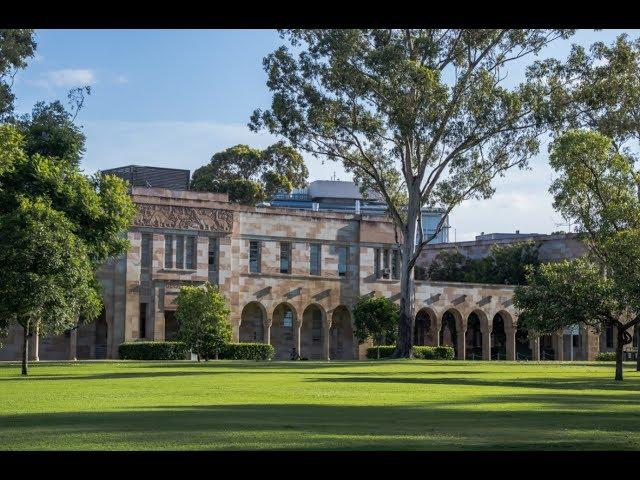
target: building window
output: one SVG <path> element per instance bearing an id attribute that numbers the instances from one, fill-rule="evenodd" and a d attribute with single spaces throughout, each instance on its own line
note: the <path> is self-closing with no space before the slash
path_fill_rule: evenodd
<path id="1" fill-rule="evenodd" d="M 381 278 L 380 260 L 380 249 L 375 247 L 374 252 L 374 270 L 375 276 L 377 279 Z"/>
<path id="2" fill-rule="evenodd" d="M 184 269 L 184 243 L 185 237 L 179 234 L 176 238 L 176 249 L 175 268 L 180 269 Z"/>
<path id="3" fill-rule="evenodd" d="M 165 235 L 165 268 L 173 268 L 173 235 Z"/>
<path id="4" fill-rule="evenodd" d="M 606 348 L 613 348 L 613 336 L 614 338 L 613 331 L 613 326 L 609 325 L 606 329 Z"/>
<path id="5" fill-rule="evenodd" d="M 280 273 L 285 274 L 291 274 L 291 243 L 287 242 L 280 242 Z"/>
<path id="6" fill-rule="evenodd" d="M 185 268 L 192 270 L 196 268 L 196 258 L 197 256 L 196 251 L 197 237 L 193 236 L 185 236 L 186 246 L 186 263 Z"/>
<path id="7" fill-rule="evenodd" d="M 143 339 L 146 338 L 146 330 L 147 308 L 147 303 L 140 303 L 139 320 L 139 338 Z"/>
<path id="8" fill-rule="evenodd" d="M 321 244 L 310 244 L 310 275 L 321 275 Z"/>
<path id="9" fill-rule="evenodd" d="M 151 256 L 152 234 L 142 234 L 141 241 L 141 268 L 151 268 Z"/>
<path id="10" fill-rule="evenodd" d="M 249 265 L 251 273 L 260 273 L 261 259 L 261 250 L 259 241 L 250 241 L 249 254 Z"/>
<path id="11" fill-rule="evenodd" d="M 400 278 L 400 252 L 397 248 L 392 250 L 391 265 L 391 277 L 396 280 Z"/>
<path id="12" fill-rule="evenodd" d="M 346 277 L 347 267 L 348 251 L 348 247 L 338 247 L 338 273 L 339 277 Z"/>
<path id="13" fill-rule="evenodd" d="M 218 256 L 218 242 L 217 238 L 211 237 L 209 238 L 208 253 L 208 267 L 209 271 L 217 271 L 218 267 L 217 268 Z"/>

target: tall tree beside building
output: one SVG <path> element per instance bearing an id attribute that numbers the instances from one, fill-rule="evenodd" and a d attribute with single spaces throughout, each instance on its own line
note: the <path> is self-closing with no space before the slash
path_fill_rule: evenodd
<path id="1" fill-rule="evenodd" d="M 514 303 L 522 311 L 521 322 L 529 330 L 548 333 L 571 323 L 605 326 L 613 325 L 617 330 L 616 380 L 623 380 L 622 365 L 623 346 L 633 340 L 627 331 L 640 323 L 640 202 L 636 193 L 637 176 L 628 157 L 618 151 L 611 140 L 600 133 L 592 131 L 571 130 L 557 138 L 551 145 L 550 164 L 558 175 L 549 190 L 554 195 L 554 208 L 574 223 L 588 252 L 587 257 L 571 262 L 543 266 L 539 275 L 530 274 L 530 285 L 516 289 Z"/>
<path id="2" fill-rule="evenodd" d="M 94 274 L 104 261 L 125 252 L 129 245 L 126 234 L 135 214 L 135 208 L 127 191 L 127 184 L 117 177 L 100 175 L 88 177 L 81 173 L 75 161 L 71 159 L 44 156 L 39 153 L 29 154 L 25 151 L 25 137 L 15 125 L 0 125 L 0 222 L 6 231 L 0 238 L 3 266 L 0 277 L 0 298 L 11 298 L 12 305 L 20 304 L 33 305 L 32 291 L 55 290 L 50 286 L 57 282 L 67 292 L 67 296 L 39 297 L 42 304 L 30 314 L 28 321 L 11 315 L 2 318 L 18 321 L 29 330 L 35 323 L 41 326 L 44 332 L 56 333 L 62 328 L 70 329 L 76 326 L 79 320 L 88 321 L 94 317 L 92 298 L 100 299 L 99 286 Z M 70 288 L 68 279 L 77 281 L 78 289 Z M 86 266 L 90 266 L 91 282 L 86 277 Z M 57 263 L 48 260 L 54 257 L 61 260 Z M 69 270 L 61 269 L 64 262 Z M 78 297 L 74 301 L 68 295 Z M 70 261 L 69 256 L 78 257 Z"/>
<path id="3" fill-rule="evenodd" d="M 396 357 L 411 357 L 414 289 L 412 271 L 422 248 L 438 234 L 448 213 L 463 201 L 473 198 L 489 198 L 493 193 L 492 180 L 512 167 L 525 167 L 528 159 L 538 151 L 538 138 L 545 130 L 550 110 L 545 100 L 554 87 L 531 72 L 521 84 L 509 87 L 504 81 L 511 62 L 536 54 L 555 39 L 569 37 L 571 30 L 408 30 L 290 30 L 280 32 L 293 48 L 283 46 L 266 57 L 264 64 L 273 98 L 270 110 L 255 110 L 250 123 L 252 130 L 265 130 L 288 139 L 293 147 L 343 163 L 363 189 L 371 188 L 383 197 L 402 239 L 402 252 L 400 313 Z M 420 211 L 423 206 L 443 208 L 443 219 L 431 236 L 423 237 Z"/>
<path id="4" fill-rule="evenodd" d="M 565 110 L 564 114 L 559 116 L 555 125 L 558 132 L 562 132 L 567 128 L 588 128 L 599 132 L 609 137 L 617 150 L 624 152 L 631 148 L 637 150 L 640 145 L 640 39 L 631 40 L 628 35 L 622 34 L 610 45 L 600 42 L 595 43 L 588 49 L 574 45 L 567 62 L 552 60 L 541 62 L 536 66 L 540 74 L 547 75 L 554 84 L 563 86 L 554 98 L 557 111 Z M 638 344 L 636 369 L 640 372 L 640 340 Z M 636 183 L 640 178 L 640 172 L 632 162 L 632 167 L 636 174 Z M 637 195 L 640 196 L 640 182 L 637 186 Z M 632 156 L 627 156 L 629 160 L 633 161 Z"/>
<path id="5" fill-rule="evenodd" d="M 279 192 L 290 192 L 294 188 L 303 188 L 307 183 L 308 171 L 300 153 L 280 141 L 263 150 L 252 148 L 246 145 L 236 145 L 213 155 L 209 164 L 195 170 L 192 177 L 191 186 L 192 190 L 220 193 L 228 193 L 230 201 L 245 204 L 251 205 L 267 199 Z"/>
<path id="6" fill-rule="evenodd" d="M 10 115 L 13 111 L 14 96 L 11 90 L 15 73 L 19 70 L 27 67 L 27 59 L 34 55 L 36 47 L 36 43 L 34 39 L 34 31 L 30 29 L 0 29 L 0 120 L 4 119 L 5 115 Z"/>

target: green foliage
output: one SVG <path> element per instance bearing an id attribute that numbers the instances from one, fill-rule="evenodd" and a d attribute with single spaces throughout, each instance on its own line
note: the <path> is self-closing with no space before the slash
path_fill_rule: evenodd
<path id="1" fill-rule="evenodd" d="M 308 175 L 308 171 L 301 155 L 295 150 L 282 142 L 278 142 L 263 150 L 251 148 L 246 145 L 237 145 L 221 152 L 214 154 L 209 164 L 199 168 L 193 173 L 191 184 L 192 190 L 220 193 L 227 193 L 231 202 L 246 204 L 254 204 L 267 199 L 279 192 L 290 192 L 294 188 L 300 188 L 305 186 Z"/>
<path id="2" fill-rule="evenodd" d="M 599 267 L 583 257 L 572 260 L 541 265 L 538 271 L 528 273 L 528 285 L 517 287 L 514 294 L 514 304 L 520 311 L 518 325 L 538 335 L 552 333 L 570 325 L 581 323 L 594 326 L 614 322 L 624 313 L 624 305 L 619 302 L 619 298 L 614 293 L 614 283 L 610 278 L 603 276 Z"/>
<path id="3" fill-rule="evenodd" d="M 391 358 L 396 350 L 396 347 L 392 345 L 381 345 L 369 348 L 368 348 L 366 352 L 366 359 L 376 359 Z"/>
<path id="4" fill-rule="evenodd" d="M 413 357 L 417 359 L 440 360 L 451 360 L 455 358 L 455 351 L 453 347 L 447 346 L 413 346 Z"/>
<path id="5" fill-rule="evenodd" d="M 37 323 L 42 334 L 59 334 L 75 325 L 80 317 L 90 321 L 100 313 L 101 303 L 97 282 L 84 244 L 73 232 L 73 225 L 62 213 L 54 210 L 46 200 L 41 198 L 30 199 L 23 196 L 15 210 L 0 217 L 0 297 L 4 299 L 0 304 L 0 318 L 2 322 L 15 321 L 28 332 L 33 331 Z"/>
<path id="6" fill-rule="evenodd" d="M 359 298 L 355 305 L 353 310 L 354 334 L 360 343 L 364 343 L 367 338 L 373 338 L 374 343 L 384 345 L 395 340 L 399 312 L 398 305 L 389 299 L 384 297 L 374 297 L 364 296 Z"/>
<path id="7" fill-rule="evenodd" d="M 218 356 L 222 348 L 231 340 L 232 330 L 229 320 L 230 310 L 225 299 L 219 292 L 217 287 L 208 283 L 201 286 L 182 286 L 175 300 L 177 305 L 176 316 L 179 325 L 178 338 L 198 355 L 198 359 L 203 358 L 207 360 Z"/>
<path id="8" fill-rule="evenodd" d="M 436 360 L 451 360 L 455 358 L 455 353 L 453 347 L 447 346 L 412 346 L 413 358 L 417 359 Z M 366 349 L 366 358 L 371 359 L 376 359 L 391 358 L 395 351 L 395 346 L 377 346 Z"/>
<path id="9" fill-rule="evenodd" d="M 14 94 L 10 91 L 13 83 L 13 75 L 18 69 L 22 69 L 27 66 L 26 59 L 31 57 L 35 54 L 36 44 L 34 37 L 34 31 L 30 29 L 0 29 L 0 119 L 13 111 Z"/>
<path id="10" fill-rule="evenodd" d="M 262 361 L 271 360 L 275 354 L 275 348 L 271 345 L 260 343 L 227 343 L 221 349 L 219 357 L 220 359 L 241 360 L 251 360 Z"/>
<path id="11" fill-rule="evenodd" d="M 428 278 L 435 281 L 446 281 L 476 283 L 507 284 L 524 284 L 526 280 L 526 271 L 528 267 L 537 268 L 540 263 L 539 256 L 540 244 L 533 241 L 528 241 L 502 245 L 496 244 L 491 246 L 489 253 L 485 258 L 473 259 L 465 256 L 457 250 L 446 250 L 439 253 L 428 267 Z"/>
<path id="12" fill-rule="evenodd" d="M 598 361 L 616 361 L 616 352 L 600 352 L 596 355 L 595 360 Z"/>
<path id="13" fill-rule="evenodd" d="M 94 275 L 106 259 L 123 253 L 128 247 L 126 232 L 135 214 L 135 210 L 124 181 L 112 176 L 85 177 L 72 160 L 46 157 L 39 153 L 29 154 L 25 151 L 25 139 L 16 126 L 4 124 L 0 126 L 0 230 L 0 248 L 3 268 L 0 274 L 0 294 L 12 298 L 1 303 L 6 315 L 0 315 L 5 328 L 9 321 L 16 321 L 28 330 L 37 324 L 43 334 L 58 333 L 75 325 L 79 320 L 90 321 L 100 312 L 100 284 Z M 26 374 L 27 360 L 23 357 L 23 370 Z"/>
<path id="14" fill-rule="evenodd" d="M 85 136 L 77 125 L 73 121 L 72 114 L 66 110 L 59 100 L 48 104 L 41 102 L 36 103 L 31 114 L 24 116 L 16 122 L 25 139 L 24 146 L 25 153 L 30 156 L 37 153 L 47 157 L 60 159 L 72 163 L 76 168 L 80 163 L 81 158 L 85 151 Z"/>
<path id="15" fill-rule="evenodd" d="M 187 358 L 188 350 L 187 346 L 183 342 L 161 341 L 138 341 L 134 342 L 127 342 L 121 343 L 118 347 L 119 358 L 127 360 L 183 360 Z"/>

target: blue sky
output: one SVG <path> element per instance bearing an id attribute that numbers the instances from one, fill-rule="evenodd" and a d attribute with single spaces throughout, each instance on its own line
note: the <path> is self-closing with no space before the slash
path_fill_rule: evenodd
<path id="1" fill-rule="evenodd" d="M 37 54 L 26 69 L 17 73 L 14 85 L 17 112 L 29 112 L 36 101 L 65 100 L 69 88 L 91 84 L 92 92 L 78 118 L 87 136 L 87 151 L 81 166 L 90 174 L 99 169 L 130 164 L 150 165 L 194 169 L 206 163 L 213 153 L 241 142 L 264 148 L 276 139 L 267 134 L 254 134 L 245 126 L 254 108 L 269 106 L 270 99 L 261 60 L 283 42 L 275 30 L 37 30 Z M 544 149 L 531 164 L 532 170 L 510 172 L 496 183 L 497 191 L 492 199 L 466 202 L 451 214 L 451 240 L 469 240 L 481 232 L 514 231 L 547 233 L 562 228 L 559 216 L 553 211 L 547 190 L 552 178 Z M 623 30 L 581 30 L 567 42 L 561 41 L 546 49 L 540 56 L 565 58 L 572 42 L 587 46 L 596 41 L 612 42 Z M 339 164 L 328 162 L 324 164 L 310 156 L 306 159 L 311 179 L 329 179 L 335 173 L 340 180 L 350 179 Z M 640 37 L 640 30 L 626 30 L 632 38 Z M 514 78 L 523 73 L 515 70 Z"/>

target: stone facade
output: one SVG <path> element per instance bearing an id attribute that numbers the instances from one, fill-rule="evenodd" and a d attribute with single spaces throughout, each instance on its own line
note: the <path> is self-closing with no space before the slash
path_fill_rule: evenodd
<path id="1" fill-rule="evenodd" d="M 301 356 L 313 359 L 361 359 L 368 345 L 359 345 L 353 334 L 351 311 L 359 295 L 374 295 L 399 300 L 399 282 L 395 263 L 397 246 L 394 226 L 385 217 L 345 213 L 305 211 L 282 208 L 241 206 L 229 203 L 225 195 L 196 192 L 134 187 L 131 195 L 138 208 L 138 215 L 128 235 L 131 246 L 126 254 L 105 264 L 98 274 L 103 287 L 104 313 L 98 320 L 56 337 L 32 337 L 31 356 L 42 359 L 61 359 L 118 358 L 118 344 L 127 341 L 172 339 L 176 332 L 175 299 L 181 285 L 209 282 L 217 284 L 230 305 L 234 341 L 266 342 L 275 346 L 277 359 L 286 359 L 294 346 Z M 415 298 L 415 344 L 432 345 L 448 344 L 454 347 L 458 358 L 512 359 L 545 357 L 552 351 L 555 358 L 564 359 L 567 348 L 562 337 L 529 341 L 517 327 L 518 315 L 512 304 L 513 286 L 417 281 Z M 574 352 L 574 359 L 593 359 L 600 345 L 596 333 L 584 331 L 582 342 Z M 20 356 L 20 331 L 12 329 L 0 356 L 1 360 L 17 360 Z"/>

